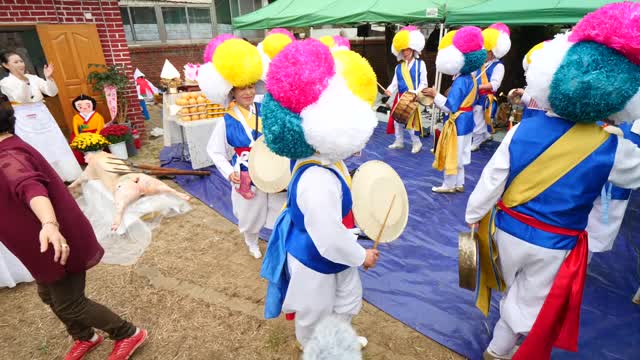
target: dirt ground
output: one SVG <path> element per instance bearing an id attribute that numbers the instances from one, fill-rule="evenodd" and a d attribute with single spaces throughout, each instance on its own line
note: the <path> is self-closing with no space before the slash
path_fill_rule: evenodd
<path id="1" fill-rule="evenodd" d="M 146 328 L 150 334 L 148 341 L 132 358 L 172 360 L 183 359 L 296 359 L 300 357 L 296 345 L 293 323 L 282 319 L 265 321 L 262 315 L 266 283 L 259 275 L 260 262 L 250 256 L 235 226 L 195 198 L 192 203 L 193 210 L 188 214 L 163 220 L 163 224 L 154 230 L 152 243 L 138 262 L 134 266 L 100 265 L 88 272 L 87 293 L 90 298 L 106 305 L 137 325 Z M 0 359 L 62 359 L 72 342 L 62 325 L 48 308 L 39 301 L 34 284 L 23 284 L 11 289 L 0 289 Z M 369 338 L 369 345 L 364 352 L 364 359 L 388 360 L 431 359 L 462 359 L 459 355 L 411 329 L 369 304 L 365 304 L 362 312 L 353 320 L 358 333 Z M 162 137 L 146 142 L 136 161 L 156 164 L 162 144 Z M 107 341 L 85 359 L 105 359 L 111 350 L 112 343 Z M 161 125 L 159 108 L 154 106 L 151 110 L 152 120 L 147 122 L 148 130 Z M 260 244 L 264 252 L 265 243 Z"/>

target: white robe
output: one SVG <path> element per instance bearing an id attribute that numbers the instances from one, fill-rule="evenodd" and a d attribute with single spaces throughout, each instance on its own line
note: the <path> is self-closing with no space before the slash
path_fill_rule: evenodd
<path id="1" fill-rule="evenodd" d="M 252 187 L 256 194 L 254 198 L 248 200 L 241 196 L 235 189 L 232 183 L 231 198 L 234 216 L 238 219 L 239 230 L 244 236 L 248 246 L 253 247 L 258 245 L 258 234 L 262 227 L 272 228 L 286 200 L 286 193 L 268 194 L 254 187 Z M 234 171 L 234 168 L 230 162 L 234 153 L 233 147 L 227 142 L 225 122 L 221 120 L 216 126 L 207 145 L 207 153 L 213 161 L 215 166 L 223 177 L 227 180 Z"/>
<path id="2" fill-rule="evenodd" d="M 306 345 L 319 321 L 331 314 L 336 314 L 348 321 L 359 312 L 362 306 L 362 287 L 357 267 L 364 263 L 366 250 L 356 242 L 357 237 L 342 224 L 342 186 L 340 180 L 330 171 L 317 166 L 306 170 L 299 180 L 296 197 L 297 203 L 304 216 L 305 227 L 313 242 L 321 255 L 330 261 L 351 267 L 337 274 L 321 274 L 307 267 L 287 253 L 288 268 L 291 278 L 283 306 L 283 312 L 288 313 L 295 312 L 296 337 L 302 346 Z M 329 164 L 320 157 L 315 156 L 311 158 Z M 338 167 L 330 166 L 339 172 Z"/>
<path id="3" fill-rule="evenodd" d="M 552 285 L 558 270 L 569 251 L 548 249 L 534 245 L 510 235 L 498 228 L 495 236 L 500 256 L 500 264 L 507 288 L 500 305 L 501 319 L 506 322 L 515 333 L 525 333 L 530 331 Z M 495 205 L 504 193 L 510 170 L 510 158 L 509 147 L 512 138 L 520 125 L 516 125 L 506 135 L 503 141 L 485 168 L 476 186 L 469 199 L 466 211 L 466 223 L 478 223 Z M 608 178 L 609 181 L 623 188 L 640 188 L 640 149 L 630 141 L 619 138 L 613 166 Z"/>
<path id="4" fill-rule="evenodd" d="M 442 186 L 447 189 L 451 189 L 455 187 L 460 187 L 464 186 L 465 178 L 464 166 L 470 164 L 471 158 L 471 150 L 472 138 L 473 132 L 462 136 L 457 136 L 457 140 L 458 170 L 456 175 L 444 175 L 444 178 Z M 441 94 L 437 94 L 434 100 L 434 104 L 443 112 L 451 115 L 451 110 L 446 106 L 447 98 Z"/>
<path id="5" fill-rule="evenodd" d="M 30 273 L 22 263 L 0 242 L 0 289 L 4 287 L 15 287 L 18 283 L 25 282 L 30 282 L 34 280 Z"/>
<path id="6" fill-rule="evenodd" d="M 54 81 L 50 80 L 46 81 L 34 75 L 26 75 L 28 83 L 10 75 L 0 81 L 0 89 L 14 105 L 16 121 L 14 133 L 38 151 L 56 171 L 64 181 L 72 181 L 79 177 L 82 171 L 72 152 L 67 140 L 60 129 L 55 120 L 43 102 L 43 93 L 50 96 L 55 96 L 58 90 Z"/>

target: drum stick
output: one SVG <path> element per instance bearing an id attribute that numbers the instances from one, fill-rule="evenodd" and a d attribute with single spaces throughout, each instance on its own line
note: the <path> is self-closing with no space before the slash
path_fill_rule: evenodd
<path id="1" fill-rule="evenodd" d="M 377 83 L 377 84 L 383 92 L 386 92 L 387 89 L 378 82 Z"/>
<path id="2" fill-rule="evenodd" d="M 379 243 L 382 236 L 384 230 L 387 224 L 390 213 L 393 207 L 394 201 L 395 203 L 396 194 L 394 194 L 393 199 L 392 197 L 391 203 L 384 219 L 383 223 L 377 236 L 374 244 L 373 249 L 377 249 Z"/>

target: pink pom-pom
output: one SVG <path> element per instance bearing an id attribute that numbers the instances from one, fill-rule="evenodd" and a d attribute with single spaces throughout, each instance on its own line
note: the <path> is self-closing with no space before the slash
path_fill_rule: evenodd
<path id="1" fill-rule="evenodd" d="M 331 53 L 328 47 L 319 41 L 314 39 L 294 42 L 290 44 L 274 57 L 269 67 L 266 83 L 268 92 L 284 107 L 295 113 L 300 113 L 308 106 L 316 102 L 322 93 L 327 87 L 330 79 L 335 75 L 335 64 Z"/>
<path id="2" fill-rule="evenodd" d="M 466 26 L 459 29 L 454 36 L 453 41 L 454 46 L 460 51 L 464 54 L 476 51 L 483 49 L 484 45 L 484 41 L 481 30 L 480 28 L 473 26 Z"/>
<path id="3" fill-rule="evenodd" d="M 595 11 L 588 14 L 575 25 L 569 38 L 571 42 L 590 41 L 597 42 L 620 52 L 635 64 L 640 65 L 640 3 L 636 2 L 623 2 L 606 5 Z"/>
<path id="4" fill-rule="evenodd" d="M 508 26 L 503 23 L 495 23 L 491 25 L 490 24 L 489 28 L 492 28 L 504 33 L 510 36 L 510 30 Z"/>
<path id="5" fill-rule="evenodd" d="M 216 48 L 225 41 L 230 39 L 237 38 L 237 37 L 231 34 L 221 34 L 210 41 L 205 49 L 203 57 L 204 63 L 211 62 L 214 53 Z"/>
<path id="6" fill-rule="evenodd" d="M 295 41 L 296 40 L 294 35 L 289 30 L 282 28 L 274 28 L 267 33 L 267 37 L 268 36 L 272 34 L 283 34 L 287 36 L 293 41 Z"/>
<path id="7" fill-rule="evenodd" d="M 408 31 L 416 31 L 419 29 L 415 26 L 411 25 L 401 28 L 400 32 L 401 31 L 405 30 Z"/>
<path id="8" fill-rule="evenodd" d="M 349 40 L 348 39 L 338 35 L 336 35 L 332 38 L 334 38 L 335 46 L 338 47 L 346 47 L 347 49 L 351 49 Z"/>

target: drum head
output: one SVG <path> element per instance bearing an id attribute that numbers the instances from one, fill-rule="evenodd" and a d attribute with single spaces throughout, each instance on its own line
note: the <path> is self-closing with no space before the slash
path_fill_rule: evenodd
<path id="1" fill-rule="evenodd" d="M 264 135 L 254 142 L 254 144 L 249 155 L 249 173 L 252 181 L 257 188 L 267 193 L 277 193 L 287 188 L 288 184 L 291 179 L 290 160 L 284 157 L 277 155 L 270 150 L 264 141 Z"/>

